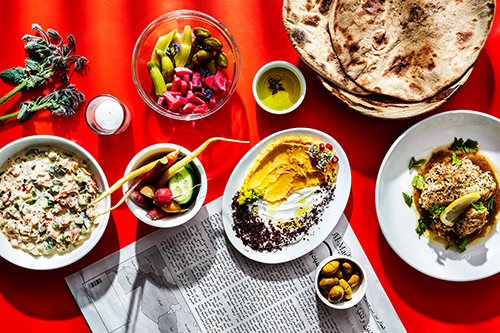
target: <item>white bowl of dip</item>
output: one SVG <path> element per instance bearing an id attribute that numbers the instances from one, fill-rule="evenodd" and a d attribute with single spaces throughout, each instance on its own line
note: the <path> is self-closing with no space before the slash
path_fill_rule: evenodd
<path id="1" fill-rule="evenodd" d="M 22 250 L 13 248 L 4 233 L 0 235 L 0 255 L 5 259 L 21 267 L 37 270 L 48 270 L 63 267 L 75 262 L 90 252 L 100 239 L 105 231 L 109 218 L 109 212 L 98 217 L 99 223 L 88 239 L 69 252 L 62 254 L 57 254 L 50 256 L 34 256 Z M 73 153 L 86 162 L 91 173 L 99 189 L 104 192 L 108 187 L 107 180 L 103 171 L 94 157 L 83 148 L 74 142 L 60 137 L 47 135 L 36 135 L 34 136 L 25 137 L 10 143 L 0 149 L 0 165 L 3 165 L 7 159 L 19 152 L 31 147 L 40 146 L 49 146 L 59 148 Z M 101 212 L 110 209 L 110 196 L 101 201 L 99 208 Z"/>

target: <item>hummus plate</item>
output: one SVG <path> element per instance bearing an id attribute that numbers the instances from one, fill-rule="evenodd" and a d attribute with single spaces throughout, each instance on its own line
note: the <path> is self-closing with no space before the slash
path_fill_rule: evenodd
<path id="1" fill-rule="evenodd" d="M 224 229 L 229 240 L 236 249 L 245 256 L 253 260 L 264 263 L 281 263 L 293 260 L 306 254 L 322 243 L 335 227 L 343 213 L 349 197 L 351 185 L 351 176 L 349 162 L 344 151 L 337 141 L 327 134 L 317 130 L 305 128 L 293 128 L 276 133 L 266 138 L 253 147 L 239 162 L 230 176 L 223 195 L 222 208 Z M 326 207 L 319 223 L 313 225 L 302 239 L 295 243 L 283 246 L 272 252 L 254 250 L 244 245 L 241 239 L 237 237 L 233 229 L 233 223 L 231 203 L 234 195 L 239 191 L 252 164 L 264 149 L 272 142 L 286 136 L 307 136 L 320 142 L 330 142 L 339 160 L 335 187 L 334 198 Z"/>
<path id="2" fill-rule="evenodd" d="M 397 139 L 387 153 L 381 165 L 377 178 L 375 195 L 377 215 L 381 229 L 388 243 L 399 256 L 411 266 L 421 272 L 435 278 L 451 281 L 474 281 L 500 272 L 500 235 L 496 226 L 488 235 L 468 245 L 466 250 L 461 253 L 453 249 L 445 250 L 444 246 L 431 241 L 423 235 L 419 237 L 415 230 L 419 215 L 414 207 L 408 208 L 401 193 L 412 193 L 411 182 L 414 174 L 407 169 L 412 155 L 415 159 L 428 158 L 434 149 L 452 143 L 454 137 L 478 141 L 480 153 L 487 158 L 497 173 L 500 166 L 500 122 L 497 118 L 483 113 L 471 111 L 447 111 L 425 119 L 410 128 Z"/>

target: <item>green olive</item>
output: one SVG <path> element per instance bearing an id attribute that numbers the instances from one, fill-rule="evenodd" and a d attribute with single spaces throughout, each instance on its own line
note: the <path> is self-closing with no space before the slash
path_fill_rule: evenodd
<path id="1" fill-rule="evenodd" d="M 194 34 L 196 37 L 197 38 L 201 40 L 212 37 L 211 36 L 211 34 L 209 30 L 199 27 L 197 27 L 193 29 Z"/>
<path id="2" fill-rule="evenodd" d="M 338 269 L 340 265 L 339 262 L 340 261 L 334 260 L 329 262 L 322 268 L 322 273 L 326 275 L 333 275 Z"/>
<path id="3" fill-rule="evenodd" d="M 224 69 L 228 67 L 228 61 L 227 57 L 223 51 L 219 50 L 216 54 L 215 56 L 215 60 L 218 67 Z"/>
<path id="4" fill-rule="evenodd" d="M 338 302 L 344 297 L 345 290 L 344 292 L 344 290 L 341 286 L 337 285 L 333 287 L 332 288 L 328 295 L 328 300 L 333 303 Z"/>
<path id="5" fill-rule="evenodd" d="M 350 286 L 345 279 L 340 279 L 339 282 L 339 286 L 341 286 L 344 290 L 344 298 L 348 300 L 352 298 L 352 290 Z"/>
<path id="6" fill-rule="evenodd" d="M 206 63 L 206 67 L 209 72 L 213 75 L 216 74 L 217 70 L 217 66 L 214 58 L 210 58 Z"/>
<path id="7" fill-rule="evenodd" d="M 360 280 L 361 280 L 359 274 L 360 273 L 354 272 L 350 277 L 347 282 L 351 287 L 354 287 L 359 284 Z"/>
<path id="8" fill-rule="evenodd" d="M 196 54 L 192 57 L 191 62 L 192 63 L 195 65 L 201 65 L 203 62 L 198 58 L 197 54 Z"/>
<path id="9" fill-rule="evenodd" d="M 213 57 L 213 52 L 208 50 L 202 49 L 197 52 L 196 53 L 198 59 L 204 61 L 202 60 L 207 60 Z"/>
<path id="10" fill-rule="evenodd" d="M 210 37 L 212 38 L 207 38 L 203 40 L 203 44 L 209 49 L 213 51 L 218 51 L 222 48 L 222 44 L 218 39 L 214 38 Z"/>
<path id="11" fill-rule="evenodd" d="M 342 270 L 344 274 L 348 275 L 352 273 L 353 271 L 353 267 L 350 262 L 346 261 L 342 263 Z"/>
<path id="12" fill-rule="evenodd" d="M 331 288 L 339 282 L 338 278 L 330 278 L 326 277 L 328 278 L 322 278 L 319 282 L 319 287 L 322 289 L 329 289 Z"/>

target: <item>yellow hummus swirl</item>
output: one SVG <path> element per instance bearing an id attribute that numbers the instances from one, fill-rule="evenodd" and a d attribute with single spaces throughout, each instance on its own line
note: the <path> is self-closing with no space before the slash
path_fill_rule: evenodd
<path id="1" fill-rule="evenodd" d="M 312 160 L 308 153 L 308 149 L 313 145 L 319 146 L 319 142 L 309 137 L 286 136 L 273 142 L 264 149 L 251 166 L 247 175 L 242 185 L 242 188 L 259 188 L 265 190 L 262 199 L 270 203 L 274 203 L 286 200 L 292 192 L 311 187 L 332 183 L 336 180 L 337 167 L 336 163 L 329 162 L 322 171 L 313 165 Z"/>

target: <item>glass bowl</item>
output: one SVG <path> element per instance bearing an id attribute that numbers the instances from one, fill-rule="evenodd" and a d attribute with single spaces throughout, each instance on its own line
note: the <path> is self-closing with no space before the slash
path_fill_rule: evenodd
<path id="1" fill-rule="evenodd" d="M 206 14 L 197 11 L 189 10 L 176 10 L 161 16 L 148 25 L 137 40 L 132 57 L 132 71 L 134 83 L 139 93 L 145 102 L 155 111 L 165 116 L 176 119 L 183 120 L 193 120 L 203 118 L 212 114 L 221 108 L 229 99 L 234 92 L 239 79 L 241 68 L 241 62 L 238 47 L 233 37 L 229 31 L 224 25 L 214 18 Z M 159 37 L 167 34 L 176 29 L 181 36 L 186 25 L 190 25 L 191 29 L 199 27 L 209 30 L 212 36 L 218 39 L 222 44 L 222 50 L 226 54 L 228 61 L 228 67 L 223 70 L 228 80 L 226 92 L 222 97 L 218 99 L 215 105 L 211 106 L 203 113 L 182 113 L 177 110 L 171 111 L 165 107 L 158 104 L 158 96 L 155 94 L 153 84 L 147 68 L 147 63 L 151 60 L 151 56 L 154 48 Z"/>

